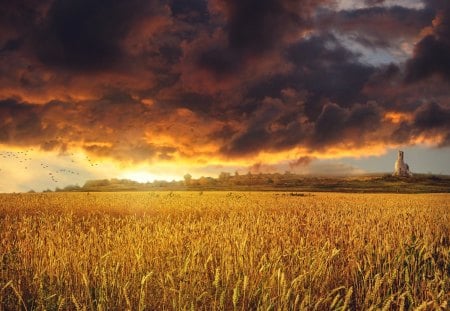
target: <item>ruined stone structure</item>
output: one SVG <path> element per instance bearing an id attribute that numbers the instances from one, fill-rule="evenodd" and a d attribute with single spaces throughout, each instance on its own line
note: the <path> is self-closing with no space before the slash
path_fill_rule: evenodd
<path id="1" fill-rule="evenodd" d="M 410 172 L 408 164 L 404 162 L 404 152 L 399 150 L 397 159 L 395 163 L 395 170 L 393 174 L 393 176 L 406 177 L 411 177 L 412 175 L 412 173 Z"/>

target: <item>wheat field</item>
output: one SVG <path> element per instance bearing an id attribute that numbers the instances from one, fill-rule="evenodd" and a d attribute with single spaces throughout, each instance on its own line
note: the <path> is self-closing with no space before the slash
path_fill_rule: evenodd
<path id="1" fill-rule="evenodd" d="M 357 194 L 319 193 L 309 194 L 262 192 L 139 192 L 135 193 L 74 193 L 0 194 L 0 310 L 376 310 L 448 310 L 450 302 L 450 194 L 403 195 L 399 194 Z"/>

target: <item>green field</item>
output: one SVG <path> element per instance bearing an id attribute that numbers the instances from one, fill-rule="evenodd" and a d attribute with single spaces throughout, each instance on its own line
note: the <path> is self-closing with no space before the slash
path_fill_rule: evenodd
<path id="1" fill-rule="evenodd" d="M 450 194 L 362 194 L 263 192 L 189 192 L 0 194 L 0 310 L 371 310 L 448 310 L 450 301 Z"/>

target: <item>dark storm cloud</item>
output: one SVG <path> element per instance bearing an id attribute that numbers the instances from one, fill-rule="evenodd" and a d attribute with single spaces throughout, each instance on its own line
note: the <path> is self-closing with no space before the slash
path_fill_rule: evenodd
<path id="1" fill-rule="evenodd" d="M 228 12 L 228 22 L 227 26 L 229 46 L 234 49 L 259 53 L 272 48 L 281 40 L 285 34 L 291 32 L 296 28 L 302 28 L 306 23 L 300 15 L 302 2 L 306 5 L 306 1 L 298 1 L 286 0 L 282 1 L 276 0 L 231 0 L 226 2 Z"/>
<path id="2" fill-rule="evenodd" d="M 234 135 L 231 141 L 221 151 L 229 156 L 250 156 L 259 150 L 274 151 L 288 150 L 300 145 L 312 151 L 319 150 L 344 143 L 360 147 L 364 145 L 367 136 L 378 130 L 382 123 L 383 111 L 374 101 L 364 105 L 356 104 L 350 108 L 342 107 L 334 103 L 328 103 L 324 104 L 322 111 L 316 120 L 306 121 L 301 119 L 302 114 L 293 107 L 289 107 L 278 99 L 267 99 L 263 101 L 261 108 L 254 112 L 245 129 Z"/>
<path id="3" fill-rule="evenodd" d="M 330 1 L 320 0 L 315 1 L 305 0 L 301 1 L 287 0 L 229 0 L 222 3 L 226 21 L 223 29 L 225 33 L 225 44 L 221 46 L 213 46 L 200 53 L 198 59 L 198 66 L 210 70 L 219 75 L 225 75 L 234 73 L 239 70 L 246 58 L 258 56 L 281 46 L 288 38 L 312 27 L 312 11 L 318 4 Z"/>
<path id="4" fill-rule="evenodd" d="M 315 36 L 301 42 L 291 47 L 288 51 L 288 58 L 296 67 L 295 75 L 289 81 L 301 86 L 309 92 L 309 99 L 305 105 L 305 113 L 311 118 L 315 119 L 322 109 L 323 103 L 329 100 L 345 107 L 352 106 L 355 102 L 367 100 L 361 94 L 361 90 L 374 72 L 373 66 L 363 64 L 358 61 L 358 55 L 341 45 L 339 41 L 332 35 L 327 34 L 322 36 Z"/>
<path id="5" fill-rule="evenodd" d="M 325 152 L 332 148 L 364 148 L 368 144 L 409 143 L 420 137 L 441 137 L 443 141 L 450 141 L 448 81 L 450 75 L 449 6 L 441 1 L 426 0 L 424 9 L 411 9 L 399 6 L 387 6 L 384 1 L 366 0 L 368 8 L 337 11 L 332 0 L 149 0 L 111 1 L 101 0 L 0 1 L 0 143 L 12 145 L 36 145 L 46 150 L 55 149 L 65 150 L 74 146 L 99 156 L 134 162 L 186 158 L 247 158 L 263 152 L 289 151 L 298 148 L 311 152 Z M 290 165 L 308 165 L 312 158 L 300 157 Z M 374 63 L 363 50 L 355 48 L 355 41 L 377 57 Z M 401 113 L 399 119 L 384 117 Z M 384 59 L 386 53 L 392 57 Z"/>
<path id="6" fill-rule="evenodd" d="M 21 40 L 19 39 L 11 39 L 7 41 L 6 41 L 0 49 L 0 53 L 4 52 L 13 51 L 17 50 L 19 48 L 21 44 Z"/>
<path id="7" fill-rule="evenodd" d="M 431 33 L 426 35 L 421 41 L 416 44 L 414 52 L 414 57 L 408 61 L 406 79 L 407 82 L 415 82 L 431 76 L 435 74 L 442 76 L 446 81 L 450 80 L 450 8 L 448 7 L 439 11 L 433 22 Z"/>
<path id="8" fill-rule="evenodd" d="M 0 11 L 0 33 L 2 36 L 7 36 L 8 34 L 23 35 L 25 31 L 29 31 L 44 17 L 50 1 L 17 0 L 17 1 L 0 0 L 0 7 L 2 8 Z"/>
<path id="9" fill-rule="evenodd" d="M 169 3 L 171 11 L 174 16 L 183 20 L 190 23 L 202 23 L 206 22 L 209 18 L 208 8 L 207 1 L 203 0 L 191 0 L 187 1 L 183 0 L 170 0 Z"/>
<path id="10" fill-rule="evenodd" d="M 209 139 L 213 140 L 214 141 L 224 141 L 229 140 L 229 138 L 234 136 L 238 131 L 234 128 L 229 125 L 223 125 L 222 127 L 208 135 Z"/>
<path id="11" fill-rule="evenodd" d="M 424 104 L 417 108 L 413 115 L 413 119 L 409 121 L 405 121 L 400 124 L 393 133 L 393 139 L 399 143 L 407 143 L 412 139 L 422 136 L 428 137 L 441 136 L 440 146 L 450 146 L 450 107 L 443 106 L 434 102 Z"/>
<path id="12" fill-rule="evenodd" d="M 363 102 L 368 99 L 360 92 L 375 72 L 375 68 L 369 65 L 360 63 L 358 59 L 359 55 L 342 45 L 336 37 L 329 33 L 324 33 L 303 40 L 290 46 L 284 50 L 285 59 L 293 67 L 289 73 L 276 74 L 262 80 L 249 87 L 246 96 L 260 101 L 267 96 L 276 98 L 282 96 L 283 90 L 291 89 L 302 95 L 295 103 L 302 103 L 303 110 L 296 112 L 304 114 L 313 121 L 321 113 L 323 105 L 330 101 L 345 107 L 351 106 L 357 102 Z M 257 109 L 257 102 L 241 108 L 241 111 L 252 112 L 251 108 Z"/>
<path id="13" fill-rule="evenodd" d="M 255 110 L 249 116 L 244 129 L 235 133 L 229 141 L 222 147 L 221 152 L 231 157 L 246 156 L 252 156 L 260 150 L 273 151 L 285 150 L 294 147 L 306 139 L 310 130 L 310 124 L 303 124 L 299 117 L 300 116 L 299 107 L 295 106 L 291 106 L 288 100 L 268 97 L 262 100 Z"/>
<path id="14" fill-rule="evenodd" d="M 283 113 L 283 104 L 278 101 L 270 99 L 266 99 L 262 104 L 259 110 L 254 113 L 248 123 L 247 127 L 244 131 L 239 133 L 234 137 L 229 145 L 223 147 L 222 152 L 232 156 L 235 155 L 247 155 L 256 152 L 259 148 L 259 146 L 264 146 L 266 149 L 271 142 L 270 124 L 280 117 Z"/>
<path id="15" fill-rule="evenodd" d="M 182 108 L 187 108 L 192 111 L 206 113 L 210 113 L 213 105 L 214 99 L 210 95 L 193 92 L 181 92 L 174 97 L 168 98 L 160 98 L 158 105 L 162 108 L 179 108 L 184 107 Z"/>
<path id="16" fill-rule="evenodd" d="M 0 100 L 0 143 L 15 144 L 23 146 L 34 143 L 36 141 L 46 140 L 54 135 L 51 131 L 55 129 L 51 125 L 47 126 L 43 126 L 42 121 L 41 107 L 36 105 L 31 105 L 19 102 L 13 99 Z"/>
<path id="17" fill-rule="evenodd" d="M 364 142 L 365 134 L 378 129 L 381 123 L 382 115 L 382 111 L 374 102 L 366 105 L 356 105 L 350 109 L 343 108 L 335 104 L 330 103 L 325 105 L 315 124 L 314 133 L 314 137 L 311 143 L 320 148 L 329 145 L 347 140 L 351 140 L 354 144 L 360 144 Z"/>
<path id="18" fill-rule="evenodd" d="M 241 65 L 241 60 L 240 56 L 236 51 L 213 47 L 209 50 L 206 51 L 199 55 L 198 62 L 198 67 L 213 71 L 217 76 L 225 76 L 230 75 L 236 73 L 239 69 Z"/>
<path id="19" fill-rule="evenodd" d="M 129 33 L 132 27 L 140 20 L 144 18 L 150 19 L 159 13 L 156 1 L 133 0 L 129 1 L 111 0 L 99 0 L 95 1 L 85 0 L 54 0 L 35 43 L 37 47 L 39 57 L 42 62 L 47 65 L 79 70 L 90 70 L 103 69 L 121 61 L 125 55 L 121 42 Z"/>
<path id="20" fill-rule="evenodd" d="M 424 131 L 437 129 L 448 130 L 450 129 L 450 108 L 443 107 L 436 103 L 430 103 L 425 105 L 417 110 L 413 124 L 415 129 Z"/>

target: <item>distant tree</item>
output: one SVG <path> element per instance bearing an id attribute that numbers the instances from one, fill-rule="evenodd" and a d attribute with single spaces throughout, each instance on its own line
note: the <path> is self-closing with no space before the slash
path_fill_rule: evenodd
<path id="1" fill-rule="evenodd" d="M 214 179 L 210 177 L 206 177 L 202 176 L 198 181 L 198 184 L 202 186 L 204 186 L 213 185 L 214 183 Z"/>
<path id="2" fill-rule="evenodd" d="M 188 173 L 184 175 L 185 186 L 186 185 L 190 185 L 192 180 L 192 176 Z"/>
<path id="3" fill-rule="evenodd" d="M 82 188 L 78 185 L 69 185 L 65 187 L 64 186 L 63 191 L 78 191 Z"/>
<path id="4" fill-rule="evenodd" d="M 83 187 L 84 188 L 97 187 L 108 186 L 111 184 L 110 180 L 106 179 L 101 179 L 103 180 L 90 180 L 86 181 Z"/>
<path id="5" fill-rule="evenodd" d="M 219 180 L 220 180 L 224 181 L 229 179 L 231 177 L 230 173 L 226 172 L 221 172 L 219 175 Z"/>

